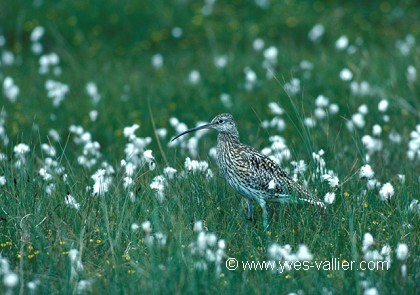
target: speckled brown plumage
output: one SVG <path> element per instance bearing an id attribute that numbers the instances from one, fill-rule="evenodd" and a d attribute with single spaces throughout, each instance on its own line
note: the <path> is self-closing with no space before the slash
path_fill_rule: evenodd
<path id="1" fill-rule="evenodd" d="M 173 140 L 187 133 L 201 129 L 210 128 L 216 129 L 219 133 L 217 141 L 217 164 L 221 174 L 233 189 L 245 197 L 248 203 L 248 218 L 252 220 L 252 201 L 258 202 L 263 209 L 264 219 L 264 227 L 268 226 L 268 217 L 266 206 L 266 201 L 279 202 L 295 202 L 304 201 L 325 208 L 325 204 L 296 182 L 274 161 L 257 150 L 240 142 L 236 124 L 232 115 L 228 114 L 220 114 L 213 119 L 210 123 L 186 131 L 176 136 Z"/>

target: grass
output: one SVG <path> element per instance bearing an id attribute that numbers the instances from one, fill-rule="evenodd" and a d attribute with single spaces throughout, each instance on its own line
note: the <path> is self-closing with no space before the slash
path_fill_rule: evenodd
<path id="1" fill-rule="evenodd" d="M 414 1 L 405 1 L 397 5 L 386 1 L 355 4 L 279 1 L 264 9 L 249 1 L 216 2 L 210 15 L 202 15 L 203 1 L 175 2 L 155 1 L 146 5 L 127 1 L 108 1 L 92 8 L 83 1 L 45 1 L 38 7 L 28 0 L 0 5 L 0 31 L 7 41 L 0 51 L 14 53 L 14 63 L 0 63 L 0 81 L 11 76 L 20 91 L 16 102 L 9 101 L 4 91 L 0 94 L 4 129 L 10 141 L 0 145 L 5 158 L 0 163 L 0 175 L 6 178 L 0 192 L 0 254 L 3 262 L 0 271 L 4 292 L 45 294 L 106 293 L 305 293 L 309 294 L 330 293 L 366 294 L 374 288 L 380 293 L 415 294 L 419 275 L 419 209 L 409 210 L 410 203 L 420 195 L 419 158 L 409 161 L 407 154 L 410 137 L 420 119 L 419 82 L 420 50 L 416 42 L 405 56 L 397 47 L 410 33 L 418 43 L 420 32 L 419 12 Z M 262 230 L 262 210 L 256 206 L 253 225 L 246 225 L 246 204 L 221 178 L 209 151 L 216 141 L 215 131 L 199 139 L 196 159 L 207 161 L 215 177 L 207 178 L 205 172 L 190 172 L 183 167 L 186 157 L 194 158 L 187 149 L 169 147 L 167 143 L 176 132 L 168 120 L 174 116 L 191 127 L 199 121 L 208 121 L 223 111 L 235 115 L 242 141 L 259 149 L 270 146 L 269 137 L 276 134 L 284 137 L 292 157 L 281 165 L 292 171 L 291 160 L 304 160 L 309 167 L 301 178 L 322 197 L 331 190 L 317 172 L 311 153 L 324 149 L 326 165 L 340 180 L 334 203 L 323 213 L 309 205 L 270 205 L 270 229 Z M 390 245 L 391 268 L 387 270 L 292 270 L 281 274 L 266 270 L 226 269 L 225 262 L 229 256 L 242 261 L 269 261 L 269 246 L 290 244 L 294 254 L 303 243 L 313 255 L 313 263 L 337 258 L 358 263 L 364 259 L 363 242 L 366 232 L 375 239 L 368 252 Z M 151 143 L 143 148 L 153 150 L 157 169 L 150 170 L 144 162 L 135 169 L 132 186 L 124 188 L 125 169 L 121 164 L 128 141 L 123 128 L 139 123 L 136 138 L 151 137 Z M 56 52 L 60 58 L 61 76 L 39 74 L 39 57 L 31 52 L 30 33 L 39 24 L 46 29 L 41 41 L 44 53 Z M 202 220 L 206 234 L 213 233 L 226 244 L 220 270 L 196 249 L 200 234 L 193 230 L 195 222 Z M 69 132 L 70 125 L 80 125 L 100 146 L 99 153 L 88 157 L 97 161 L 90 169 L 78 163 L 86 145 L 75 143 L 76 134 Z M 389 201 L 380 201 L 379 188 L 366 190 L 366 181 L 358 176 L 368 156 L 378 182 L 391 182 L 395 192 Z M 304 123 L 306 117 L 314 117 L 315 99 L 320 93 L 339 106 L 338 114 L 329 113 L 325 119 L 316 119 L 316 127 L 308 128 Z M 92 196 L 93 175 L 105 162 L 113 168 L 109 190 L 100 196 Z M 277 64 L 272 67 L 275 78 L 267 79 L 263 52 L 254 51 L 252 43 L 257 38 L 263 38 L 266 48 L 274 46 L 278 49 Z M 70 90 L 59 107 L 54 107 L 43 86 L 48 78 L 67 84 Z M 261 122 L 276 117 L 266 105 L 276 101 L 284 110 L 285 130 L 261 129 Z M 150 184 L 168 165 L 177 169 L 175 179 L 167 179 L 164 191 L 165 199 L 160 202 Z M 356 82 L 367 81 L 371 89 L 368 95 L 358 95 L 351 91 L 350 82 L 341 80 L 338 73 L 344 68 L 350 69 Z M 382 149 L 371 154 L 362 143 L 362 136 L 371 134 L 374 124 L 381 126 Z M 363 103 L 368 107 L 364 127 L 348 130 L 347 124 Z M 357 50 L 353 55 L 335 48 L 335 41 L 344 34 Z M 311 42 L 306 35 L 316 23 L 324 24 L 325 32 L 319 41 Z M 251 90 L 246 90 L 244 70 L 247 66 L 255 72 L 258 81 Z M 95 105 L 85 91 L 86 83 L 93 81 L 102 99 Z M 300 80 L 302 89 L 292 96 L 283 88 L 293 77 Z M 16 165 L 20 158 L 13 150 L 20 142 L 29 146 L 23 165 Z M 408 256 L 400 261 L 397 257 L 399 243 L 408 245 Z M 155 68 L 150 62 L 156 53 L 163 55 L 163 67 Z M 45 180 L 39 171 L 51 161 L 51 179 Z M 220 55 L 227 58 L 227 67 L 217 68 L 213 60 Z M 200 79 L 196 85 L 187 79 L 192 70 L 200 71 Z M 406 77 L 409 65 L 417 69 L 417 78 L 412 82 Z M 12 288 L 5 278 L 10 273 L 18 275 L 18 284 Z M 219 100 L 222 93 L 231 95 L 232 107 L 227 107 Z M 80 206 L 78 210 L 64 203 L 68 195 L 73 196 Z M 384 98 L 390 103 L 386 112 L 379 112 L 378 104 Z M 57 153 L 52 156 L 40 146 L 47 143 L 54 147 Z M 175 26 L 183 29 L 182 37 L 174 38 L 170 33 Z M 299 66 L 302 60 L 312 62 L 313 70 L 304 70 Z M 394 131 L 402 138 L 398 144 L 388 138 Z M 151 221 L 151 233 L 141 229 L 144 221 Z M 88 115 L 91 110 L 98 111 L 98 120 L 92 121 Z M 154 134 L 161 127 L 169 133 L 163 138 Z M 55 141 L 50 130 L 55 129 L 61 138 Z M 215 253 L 218 245 L 207 245 L 208 250 Z M 72 249 L 78 250 L 75 260 L 70 260 Z M 399 181 L 398 174 L 405 175 L 405 182 Z"/>

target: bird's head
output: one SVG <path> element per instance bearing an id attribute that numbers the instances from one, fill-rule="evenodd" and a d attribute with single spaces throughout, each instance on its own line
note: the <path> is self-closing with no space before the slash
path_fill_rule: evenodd
<path id="1" fill-rule="evenodd" d="M 215 117 L 210 123 L 199 126 L 195 128 L 189 129 L 181 133 L 174 137 L 171 141 L 173 141 L 181 136 L 191 132 L 203 129 L 208 129 L 212 128 L 216 130 L 220 133 L 226 133 L 236 137 L 238 137 L 238 133 L 235 121 L 234 120 L 233 116 L 227 113 L 223 113 L 225 114 L 220 114 Z"/>

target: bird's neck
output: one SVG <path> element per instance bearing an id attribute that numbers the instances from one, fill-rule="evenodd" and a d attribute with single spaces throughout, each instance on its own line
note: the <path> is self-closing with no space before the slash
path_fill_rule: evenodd
<path id="1" fill-rule="evenodd" d="M 239 134 L 238 132 L 234 133 L 219 132 L 218 137 L 218 143 L 227 142 L 235 142 L 239 143 Z"/>

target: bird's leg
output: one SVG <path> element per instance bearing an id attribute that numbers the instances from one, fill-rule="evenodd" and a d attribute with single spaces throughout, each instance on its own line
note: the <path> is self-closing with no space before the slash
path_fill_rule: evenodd
<path id="1" fill-rule="evenodd" d="M 248 198 L 246 200 L 248 205 L 247 216 L 247 220 L 251 222 L 252 222 L 253 208 L 252 200 Z"/>
<path id="2" fill-rule="evenodd" d="M 267 213 L 266 203 L 264 199 L 259 199 L 259 204 L 263 211 L 263 224 L 264 230 L 267 230 L 269 225 L 268 218 L 268 211 Z"/>

